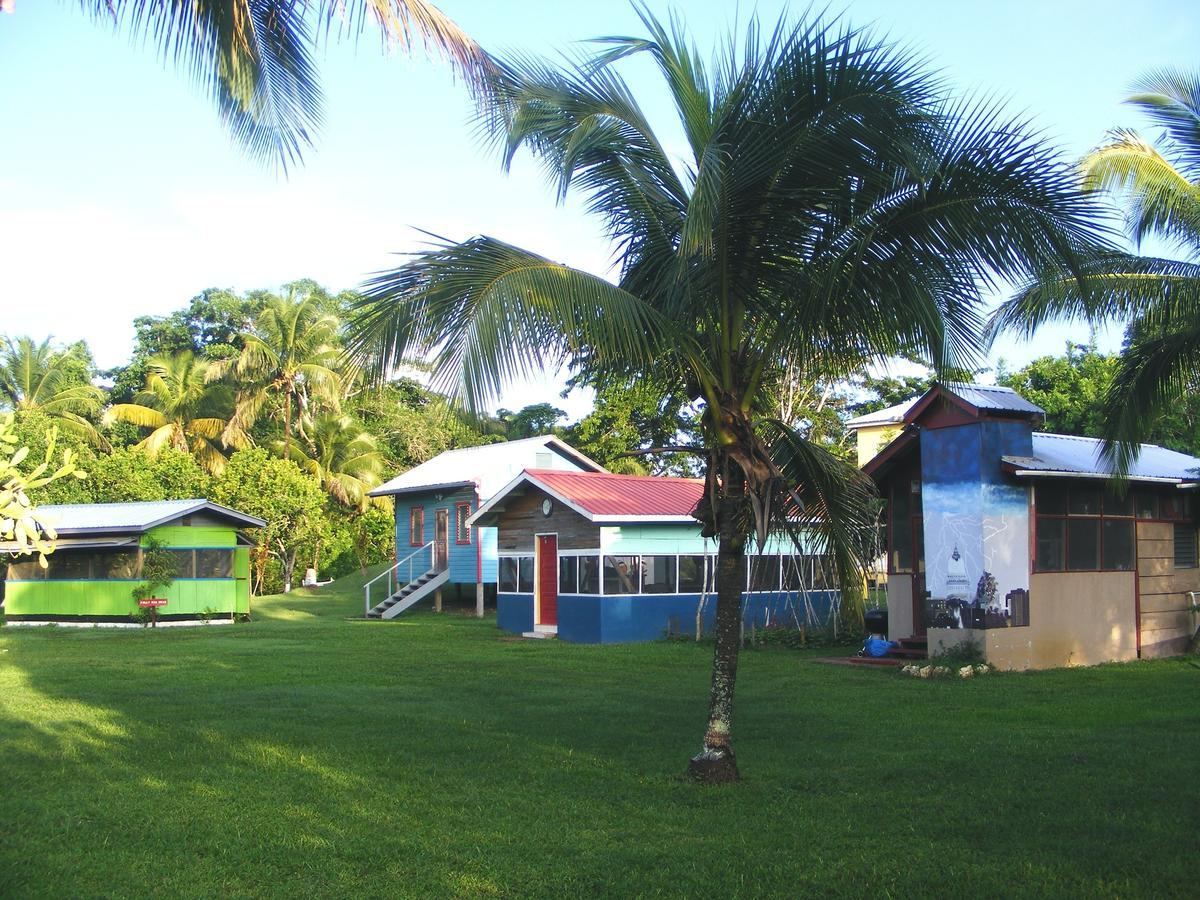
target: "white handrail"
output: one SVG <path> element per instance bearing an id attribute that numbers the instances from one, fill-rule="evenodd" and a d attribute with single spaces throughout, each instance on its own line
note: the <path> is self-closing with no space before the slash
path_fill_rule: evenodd
<path id="1" fill-rule="evenodd" d="M 403 565 L 407 564 L 407 583 L 411 583 L 413 579 L 412 567 L 414 558 L 426 551 L 430 551 L 430 570 L 434 569 L 435 553 L 434 548 L 436 541 L 430 541 L 398 561 L 384 572 L 364 584 L 365 615 L 371 611 L 371 587 L 377 582 L 386 577 L 388 581 L 387 597 L 391 597 L 399 586 L 398 570 Z M 393 575 L 397 575 L 395 586 L 393 584 Z"/>

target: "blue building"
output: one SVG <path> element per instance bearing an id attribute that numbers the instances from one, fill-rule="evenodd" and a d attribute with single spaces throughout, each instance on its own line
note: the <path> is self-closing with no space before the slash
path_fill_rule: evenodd
<path id="1" fill-rule="evenodd" d="M 498 625 L 502 630 L 534 636 L 551 635 L 580 644 L 654 640 L 666 634 L 712 630 L 716 609 L 715 578 L 716 541 L 700 536 L 700 525 L 691 515 L 705 488 L 701 480 L 535 469 L 524 471 L 481 507 L 471 524 L 496 528 L 498 545 L 497 598 Z M 828 558 L 798 552 L 789 539 L 772 540 L 749 560 L 743 610 L 745 627 L 781 624 L 812 627 L 827 624 L 837 608 L 838 591 Z"/>
<path id="2" fill-rule="evenodd" d="M 1021 669 L 1100 663 L 1182 653 L 1197 628 L 1191 600 L 1200 589 L 1195 493 L 1200 487 L 1200 459 L 1154 445 L 1143 445 L 1124 482 L 1117 481 L 1097 439 L 1039 432 L 1044 412 L 1009 388 L 949 383 L 935 386 L 925 395 L 872 419 L 859 421 L 860 428 L 890 427 L 894 435 L 864 467 L 888 502 L 888 623 L 892 639 L 925 643 L 933 653 L 969 640 L 998 668 Z"/>
<path id="3" fill-rule="evenodd" d="M 447 451 L 372 490 L 370 496 L 391 496 L 395 505 L 396 565 L 367 589 L 366 612 L 371 618 L 391 618 L 432 593 L 440 610 L 442 589 L 451 587 L 460 597 L 468 586 L 475 591 L 477 614 L 483 615 L 485 585 L 494 584 L 497 576 L 496 529 L 473 527 L 468 520 L 488 499 L 526 467 L 558 471 L 604 472 L 600 465 L 554 436 L 539 437 Z"/>

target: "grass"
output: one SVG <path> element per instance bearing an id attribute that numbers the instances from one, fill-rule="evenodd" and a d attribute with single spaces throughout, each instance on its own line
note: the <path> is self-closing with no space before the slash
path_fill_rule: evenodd
<path id="1" fill-rule="evenodd" d="M 416 612 L 389 623 L 356 621 L 362 594 L 352 579 L 327 589 L 256 601 L 251 625 L 156 631 L 6 629 L 0 633 L 0 896 L 567 896 L 571 895 L 1130 896 L 1194 895 L 1196 835 L 1195 749 L 1200 743 L 1200 668 L 1186 659 L 948 682 L 812 663 L 813 653 L 774 649 L 745 653 L 739 678 L 738 747 L 744 784 L 703 790 L 678 777 L 697 743 L 705 711 L 710 649 L 681 642 L 599 647 L 509 639 L 489 620 Z"/>

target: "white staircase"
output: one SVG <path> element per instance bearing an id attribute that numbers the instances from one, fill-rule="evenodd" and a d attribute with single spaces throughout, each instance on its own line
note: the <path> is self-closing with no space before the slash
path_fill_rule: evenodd
<path id="1" fill-rule="evenodd" d="M 443 560 L 438 558 L 434 542 L 430 542 L 403 559 L 364 585 L 365 618 L 374 619 L 391 619 L 408 609 L 447 583 L 450 574 Z M 373 604 L 373 593 L 383 598 Z"/>

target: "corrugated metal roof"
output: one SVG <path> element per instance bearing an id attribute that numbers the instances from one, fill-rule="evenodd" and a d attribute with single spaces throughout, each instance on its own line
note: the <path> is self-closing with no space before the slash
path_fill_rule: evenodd
<path id="1" fill-rule="evenodd" d="M 636 519 L 659 518 L 664 520 L 689 519 L 704 490 L 704 482 L 698 479 L 539 470 L 528 470 L 526 474 L 532 482 L 567 501 L 591 518 L 632 518 Z"/>
<path id="2" fill-rule="evenodd" d="M 480 498 L 486 500 L 523 470 L 539 465 L 538 452 L 551 451 L 550 466 L 560 465 L 571 470 L 604 471 L 603 467 L 553 435 L 530 438 L 447 451 L 407 471 L 369 492 L 371 496 L 384 496 L 412 492 L 454 488 L 473 484 L 478 486 Z"/>
<path id="3" fill-rule="evenodd" d="M 1032 436 L 1033 457 L 1004 456 L 1001 461 L 1019 469 L 1035 472 L 1074 474 L 1085 476 L 1111 476 L 1112 468 L 1104 461 L 1101 452 L 1103 443 L 1100 439 L 1036 432 Z M 1129 477 L 1135 479 L 1161 479 L 1185 481 L 1200 478 L 1200 459 L 1156 445 L 1142 444 L 1140 454 L 1131 467 Z"/>
<path id="4" fill-rule="evenodd" d="M 1027 400 L 1011 388 L 992 385 L 983 385 L 959 383 L 944 383 L 943 388 L 978 409 L 1032 413 L 1044 415 L 1045 411 L 1040 407 Z"/>
<path id="5" fill-rule="evenodd" d="M 909 410 L 921 398 L 917 397 L 899 404 L 849 419 L 846 423 L 846 427 L 852 429 L 880 425 L 897 424 L 903 422 L 905 416 Z"/>
<path id="6" fill-rule="evenodd" d="M 100 504 L 46 504 L 38 507 L 39 517 L 63 536 L 88 533 L 140 533 L 167 522 L 200 512 L 228 519 L 232 524 L 242 527 L 261 527 L 265 524 L 262 520 L 202 499 L 174 500 Z"/>

